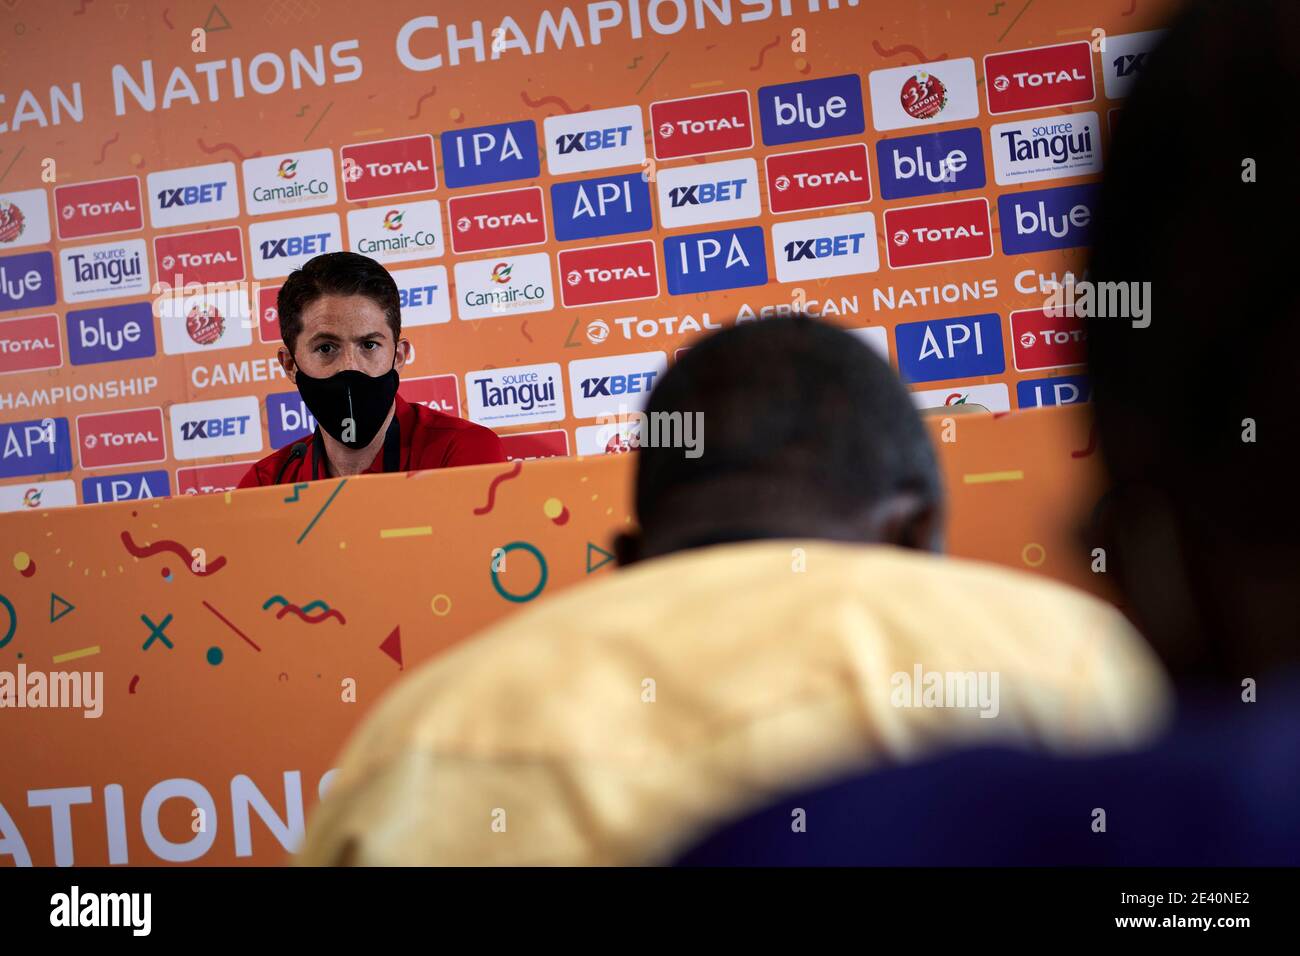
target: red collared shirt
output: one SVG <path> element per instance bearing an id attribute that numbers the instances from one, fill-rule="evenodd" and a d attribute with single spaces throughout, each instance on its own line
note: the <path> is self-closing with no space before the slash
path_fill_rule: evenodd
<path id="1" fill-rule="evenodd" d="M 405 400 L 400 395 L 395 397 L 396 410 L 394 417 L 399 432 L 400 449 L 398 472 L 500 462 L 507 460 L 498 436 L 488 428 Z M 238 484 L 238 488 L 305 482 L 313 479 L 313 467 L 319 450 L 315 448 L 316 432 L 304 439 L 289 444 L 256 463 Z M 366 473 L 384 473 L 384 449 L 381 445 Z M 306 453 L 290 462 L 291 449 L 297 444 L 306 444 Z"/>

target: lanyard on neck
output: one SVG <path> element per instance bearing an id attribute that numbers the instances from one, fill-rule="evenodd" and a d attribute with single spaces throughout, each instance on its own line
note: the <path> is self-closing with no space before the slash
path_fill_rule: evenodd
<path id="1" fill-rule="evenodd" d="M 400 429 L 396 411 L 385 435 L 383 453 L 385 474 L 400 471 Z M 312 465 L 312 474 L 313 480 L 329 477 L 327 458 L 319 425 L 318 424 L 313 444 Z"/>

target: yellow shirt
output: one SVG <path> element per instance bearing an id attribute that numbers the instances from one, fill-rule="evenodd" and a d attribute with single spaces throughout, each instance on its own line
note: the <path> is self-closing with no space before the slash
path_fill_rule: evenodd
<path id="1" fill-rule="evenodd" d="M 347 745 L 331 789 L 311 820 L 298 863 L 382 865 L 637 864 L 662 862 L 702 832 L 790 788 L 803 788 L 837 772 L 920 756 L 958 744 L 1003 742 L 1070 752 L 1135 745 L 1159 728 L 1167 715 L 1168 685 L 1148 647 L 1114 607 L 1064 585 L 997 566 L 887 547 L 784 540 L 713 546 L 622 569 L 519 613 L 418 669 L 398 683 Z M 969 688 L 964 708 L 955 690 Z"/>

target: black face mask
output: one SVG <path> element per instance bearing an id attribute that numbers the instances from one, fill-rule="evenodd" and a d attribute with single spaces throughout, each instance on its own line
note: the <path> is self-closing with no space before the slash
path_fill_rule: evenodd
<path id="1" fill-rule="evenodd" d="M 352 449 L 365 448 L 374 439 L 388 414 L 398 390 L 399 373 L 393 368 L 379 376 L 370 376 L 358 370 L 346 370 L 324 378 L 313 378 L 299 369 L 296 375 L 296 386 L 306 405 L 323 430 L 339 442 Z M 352 429 L 345 428 L 348 418 L 355 424 Z"/>

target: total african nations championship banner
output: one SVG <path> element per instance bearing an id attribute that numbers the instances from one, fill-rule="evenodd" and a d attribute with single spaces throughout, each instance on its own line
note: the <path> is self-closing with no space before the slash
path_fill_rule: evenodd
<path id="1" fill-rule="evenodd" d="M 401 394 L 497 429 L 514 459 L 597 453 L 636 445 L 631 425 L 597 424 L 600 414 L 635 411 L 675 353 L 705 329 L 802 309 L 849 327 L 893 361 L 924 407 L 970 401 L 998 411 L 1088 400 L 1079 320 L 1043 314 L 1049 283 L 1079 269 L 1116 109 L 1152 47 L 1159 8 L 1133 0 L 920 4 L 908 0 L 613 0 L 570 4 L 495 0 L 357 5 L 343 2 L 101 3 L 0 4 L 0 510 L 21 510 L 231 489 L 252 461 L 310 432 L 315 423 L 277 362 L 276 289 L 290 271 L 318 253 L 348 248 L 384 261 L 400 284 L 404 331 L 415 348 Z"/>

